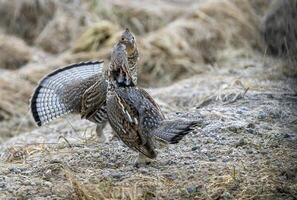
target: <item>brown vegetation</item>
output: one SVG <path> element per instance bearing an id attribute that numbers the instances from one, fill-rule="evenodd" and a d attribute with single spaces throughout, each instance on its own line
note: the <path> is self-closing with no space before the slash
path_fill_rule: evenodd
<path id="1" fill-rule="evenodd" d="M 277 29 L 273 9 L 263 18 L 271 1 L 253 0 L 215 0 L 197 1 L 191 0 L 133 1 L 111 0 L 71 1 L 41 0 L 7 0 L 0 2 L 0 193 L 0 199 L 10 198 L 31 199 L 41 198 L 46 199 L 212 199 L 296 199 L 297 194 L 296 163 L 297 120 L 296 81 L 293 76 L 296 65 L 285 62 L 266 54 L 265 45 L 261 39 L 261 22 L 267 25 L 265 31 Z M 40 78 L 57 68 L 75 62 L 104 59 L 107 65 L 111 48 L 122 29 L 127 27 L 135 33 L 140 51 L 139 72 L 141 86 L 159 86 L 149 90 L 169 118 L 175 116 L 186 118 L 196 118 L 199 122 L 199 128 L 178 144 L 161 149 L 157 160 L 148 167 L 133 168 L 134 153 L 120 141 L 115 139 L 103 144 L 97 143 L 93 125 L 76 117 L 71 116 L 56 121 L 41 128 L 35 128 L 28 109 L 28 103 L 33 90 Z M 276 33 L 265 36 L 267 45 L 276 40 L 272 45 L 281 45 Z M 105 130 L 109 135 L 112 131 L 108 126 Z M 284 28 L 286 34 L 290 33 Z"/>
<path id="2" fill-rule="evenodd" d="M 287 62 L 283 72 L 290 76 L 297 77 L 297 15 L 297 0 L 285 0 L 283 1 L 274 1 L 271 5 L 263 21 L 262 26 L 262 34 L 265 41 L 267 45 L 267 53 L 280 57 L 284 58 Z"/>
<path id="3" fill-rule="evenodd" d="M 28 63 L 32 58 L 32 52 L 31 48 L 26 45 L 24 41 L 15 37 L 3 35 L 0 35 L 0 68 L 8 69 L 13 70 L 18 69 Z"/>

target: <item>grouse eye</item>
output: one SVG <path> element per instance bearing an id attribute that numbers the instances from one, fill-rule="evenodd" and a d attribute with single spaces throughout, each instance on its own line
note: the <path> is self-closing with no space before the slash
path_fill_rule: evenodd
<path id="1" fill-rule="evenodd" d="M 120 39 L 123 41 L 126 39 L 123 37 Z"/>

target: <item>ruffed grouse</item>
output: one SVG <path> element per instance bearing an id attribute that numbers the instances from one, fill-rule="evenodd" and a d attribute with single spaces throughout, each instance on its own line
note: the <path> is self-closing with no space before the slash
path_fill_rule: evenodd
<path id="1" fill-rule="evenodd" d="M 30 106 L 33 117 L 38 126 L 41 126 L 57 118 L 70 113 L 75 114 L 80 114 L 82 118 L 87 119 L 97 124 L 96 132 L 100 139 L 104 140 L 105 138 L 102 131 L 107 122 L 106 103 L 107 83 L 105 69 L 104 65 L 102 61 L 93 61 L 75 64 L 61 68 L 45 76 L 39 83 L 32 96 Z M 127 28 L 122 34 L 119 43 L 126 47 L 128 54 L 128 61 L 129 69 L 132 75 L 134 82 L 137 82 L 137 69 L 138 51 L 135 38 Z"/>
<path id="2" fill-rule="evenodd" d="M 113 49 L 111 56 L 111 62 L 108 71 L 108 87 L 106 105 L 107 103 L 107 112 L 109 123 L 113 129 L 125 144 L 134 150 L 140 152 L 138 159 L 136 164 L 143 164 L 147 161 L 146 157 L 152 159 L 156 158 L 157 154 L 154 148 L 154 142 L 153 138 L 157 138 L 172 144 L 177 143 L 187 134 L 192 131 L 193 126 L 197 123 L 194 121 L 189 121 L 181 119 L 166 120 L 158 105 L 146 91 L 136 86 L 131 75 L 132 73 L 129 67 L 125 45 L 118 43 Z"/>

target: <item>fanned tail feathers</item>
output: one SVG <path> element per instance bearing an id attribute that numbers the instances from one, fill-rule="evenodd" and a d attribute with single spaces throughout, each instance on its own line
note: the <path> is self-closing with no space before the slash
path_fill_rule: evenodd
<path id="1" fill-rule="evenodd" d="M 166 120 L 161 123 L 160 127 L 156 129 L 151 132 L 151 135 L 153 135 L 156 137 L 166 141 L 171 144 L 175 144 L 179 142 L 183 137 L 192 131 L 197 123 L 196 121 L 190 121 L 184 120 L 180 119 L 182 120 Z"/>
<path id="2" fill-rule="evenodd" d="M 64 101 L 61 95 L 67 86 L 72 85 L 76 80 L 79 83 L 97 74 L 102 74 L 103 62 L 95 61 L 88 61 L 90 62 L 85 62 L 71 65 L 58 69 L 44 77 L 40 82 L 33 94 L 31 99 L 30 106 L 31 111 L 34 119 L 38 126 L 41 126 L 51 121 L 56 118 L 60 117 L 73 111 L 74 109 L 72 105 L 67 104 L 67 101 Z"/>

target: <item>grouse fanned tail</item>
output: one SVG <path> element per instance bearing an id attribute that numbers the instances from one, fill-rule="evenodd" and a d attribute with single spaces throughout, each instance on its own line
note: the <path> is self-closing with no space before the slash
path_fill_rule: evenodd
<path id="1" fill-rule="evenodd" d="M 95 61 L 90 61 L 71 65 L 58 69 L 44 77 L 40 82 L 33 94 L 31 100 L 30 105 L 32 114 L 34 119 L 38 126 L 46 124 L 54 119 L 69 113 L 74 112 L 79 112 L 80 106 L 80 100 L 81 96 L 86 89 L 95 83 L 98 78 L 102 75 L 103 62 Z"/>
<path id="2" fill-rule="evenodd" d="M 166 120 L 162 121 L 158 128 L 157 128 L 150 132 L 150 134 L 163 140 L 171 144 L 175 144 L 179 142 L 182 138 L 193 130 L 193 127 L 198 123 L 194 121 L 190 121 L 179 119 L 177 120 Z"/>

